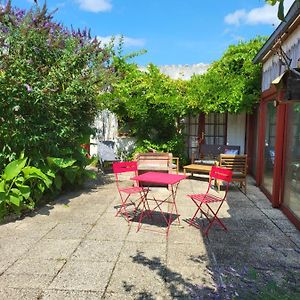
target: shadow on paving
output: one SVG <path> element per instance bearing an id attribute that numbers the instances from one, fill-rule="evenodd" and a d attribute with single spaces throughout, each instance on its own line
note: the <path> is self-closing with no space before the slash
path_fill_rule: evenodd
<path id="1" fill-rule="evenodd" d="M 198 264 L 207 263 L 206 268 L 215 284 L 215 289 L 201 284 L 193 284 L 190 279 L 175 271 L 169 266 L 156 257 L 146 257 L 143 252 L 139 251 L 132 257 L 132 262 L 146 267 L 162 279 L 166 284 L 170 297 L 178 299 L 280 299 L 300 299 L 300 271 L 299 258 L 300 250 L 277 225 L 275 221 L 268 216 L 246 195 L 242 193 L 233 185 L 230 189 L 230 194 L 227 201 L 229 217 L 219 217 L 227 228 L 227 232 L 216 223 L 211 227 L 208 237 L 203 237 L 208 256 L 189 256 L 189 260 Z M 155 295 L 142 290 L 134 299 L 155 299 Z M 129 292 L 137 288 L 124 281 L 124 289 Z M 206 220 L 197 218 L 196 222 L 203 226 L 207 225 Z M 187 222 L 190 219 L 182 219 Z"/>
<path id="2" fill-rule="evenodd" d="M 272 270 L 267 262 L 259 267 L 246 265 L 237 267 L 233 257 L 232 263 L 235 267 L 229 265 L 225 266 L 218 266 L 214 263 L 206 267 L 216 284 L 216 290 L 202 285 L 196 285 L 190 282 L 188 278 L 184 278 L 180 273 L 173 271 L 164 263 L 160 259 L 155 257 L 151 258 L 146 257 L 143 252 L 138 251 L 135 256 L 131 256 L 133 263 L 140 264 L 148 268 L 166 282 L 170 296 L 175 299 L 256 299 L 300 299 L 300 288 L 298 284 L 300 280 L 300 273 L 298 267 L 296 273 L 294 268 L 285 267 L 283 276 L 276 268 Z M 135 295 L 135 299 L 141 300 L 144 299 L 156 299 L 156 295 L 146 291 L 141 291 Z M 190 260 L 196 263 L 202 263 L 207 261 L 207 256 L 190 256 Z M 130 292 L 139 287 L 135 287 L 124 280 L 123 287 L 125 292 Z"/>
<path id="3" fill-rule="evenodd" d="M 167 226 L 167 222 L 171 217 L 171 223 L 176 222 L 174 221 L 178 220 L 179 215 L 176 214 L 164 213 L 165 219 L 162 215 L 161 212 L 157 211 L 146 211 L 145 213 L 144 211 L 144 216 L 142 217 L 141 224 L 142 226 L 143 224 L 152 225 L 157 227 L 166 228 Z M 140 219 L 140 215 L 138 213 L 133 217 L 134 218 L 130 221 L 134 223 L 138 223 L 140 222 L 139 217 Z"/>
<path id="4" fill-rule="evenodd" d="M 189 280 L 184 278 L 180 273 L 173 271 L 164 263 L 158 257 L 148 258 L 146 257 L 143 252 L 139 251 L 133 256 L 131 256 L 133 263 L 140 264 L 148 268 L 166 282 L 167 286 L 170 296 L 175 297 L 181 299 L 193 299 L 199 297 L 199 299 L 214 299 L 211 297 L 217 296 L 217 293 L 212 289 L 192 284 Z M 135 299 L 157 299 L 157 297 L 149 292 L 143 291 L 136 295 Z M 130 292 L 134 288 L 138 288 L 131 285 L 124 281 L 123 287 L 126 292 Z M 202 259 L 205 261 L 206 257 Z M 202 298 L 205 296 L 207 298 Z"/>

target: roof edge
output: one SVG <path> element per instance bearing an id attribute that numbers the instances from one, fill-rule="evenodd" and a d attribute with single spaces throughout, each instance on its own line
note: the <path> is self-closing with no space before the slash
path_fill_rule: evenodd
<path id="1" fill-rule="evenodd" d="M 300 3 L 299 1 L 295 1 L 289 10 L 285 17 L 285 21 L 282 21 L 271 35 L 269 38 L 256 55 L 253 60 L 253 63 L 257 63 L 261 62 L 264 57 L 271 49 L 275 43 L 277 38 L 283 34 L 300 14 Z"/>

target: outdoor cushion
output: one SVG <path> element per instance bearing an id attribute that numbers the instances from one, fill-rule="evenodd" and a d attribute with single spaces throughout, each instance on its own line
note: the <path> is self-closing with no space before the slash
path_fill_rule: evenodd
<path id="1" fill-rule="evenodd" d="M 204 159 L 199 159 L 201 160 L 194 160 L 194 163 L 197 164 L 211 165 L 215 165 L 215 160 L 207 159 L 208 160 Z"/>
<path id="2" fill-rule="evenodd" d="M 239 150 L 235 149 L 225 149 L 224 154 L 229 154 L 238 155 L 239 154 Z"/>

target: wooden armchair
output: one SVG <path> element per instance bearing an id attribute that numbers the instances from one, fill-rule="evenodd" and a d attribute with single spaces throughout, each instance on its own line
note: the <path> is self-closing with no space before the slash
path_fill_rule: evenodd
<path id="1" fill-rule="evenodd" d="M 242 155 L 224 154 L 220 154 L 219 166 L 225 168 L 232 170 L 233 174 L 232 177 L 232 181 L 235 182 L 239 182 L 240 184 L 240 188 L 243 189 L 246 194 L 246 186 L 247 166 L 247 155 Z"/>

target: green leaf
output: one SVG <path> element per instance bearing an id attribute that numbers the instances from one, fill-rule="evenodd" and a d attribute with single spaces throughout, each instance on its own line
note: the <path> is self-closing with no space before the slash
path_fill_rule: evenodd
<path id="1" fill-rule="evenodd" d="M 6 193 L 2 192 L 0 192 L 0 203 L 3 203 L 1 202 L 6 201 L 7 197 Z"/>
<path id="2" fill-rule="evenodd" d="M 76 177 L 76 176 L 78 173 L 79 167 L 75 166 L 71 167 L 64 169 L 64 174 L 67 180 L 72 184 L 74 184 Z"/>
<path id="3" fill-rule="evenodd" d="M 5 192 L 5 181 L 3 180 L 1 181 L 0 182 L 0 193 L 3 192 Z"/>
<path id="4" fill-rule="evenodd" d="M 85 170 L 84 175 L 91 179 L 96 179 L 97 178 L 97 174 L 94 172 L 89 170 Z"/>
<path id="5" fill-rule="evenodd" d="M 54 166 L 60 168 L 58 169 L 63 169 L 72 166 L 76 161 L 75 159 L 63 158 L 47 157 L 47 160 L 50 166 Z"/>
<path id="6" fill-rule="evenodd" d="M 16 185 L 18 188 L 22 196 L 26 199 L 28 199 L 30 196 L 31 191 L 30 187 L 26 185 L 22 185 L 16 184 Z"/>
<path id="7" fill-rule="evenodd" d="M 45 173 L 46 175 L 50 177 L 55 178 L 55 172 L 51 169 L 49 168 Z"/>
<path id="8" fill-rule="evenodd" d="M 11 180 L 17 176 L 22 170 L 24 168 L 26 164 L 27 158 L 22 159 L 16 160 L 10 163 L 5 167 L 4 172 L 2 176 L 6 181 Z"/>
<path id="9" fill-rule="evenodd" d="M 45 185 L 43 183 L 39 182 L 37 185 L 37 188 L 43 193 L 45 190 Z"/>
<path id="10" fill-rule="evenodd" d="M 9 198 L 9 203 L 10 203 L 18 207 L 19 207 L 21 203 L 22 197 L 21 197 L 17 195 L 10 195 Z"/>
<path id="11" fill-rule="evenodd" d="M 22 171 L 24 175 L 25 179 L 26 180 L 30 179 L 35 178 L 42 180 L 44 183 L 48 188 L 51 186 L 52 182 L 52 180 L 39 169 L 35 167 L 30 166 L 26 166 Z"/>
<path id="12" fill-rule="evenodd" d="M 278 12 L 278 18 L 282 21 L 286 20 L 285 19 L 284 12 L 284 1 L 282 0 L 279 1 Z"/>
<path id="13" fill-rule="evenodd" d="M 61 190 L 62 186 L 62 177 L 60 175 L 56 175 L 55 180 L 54 178 L 54 183 L 55 187 L 59 190 Z"/>

